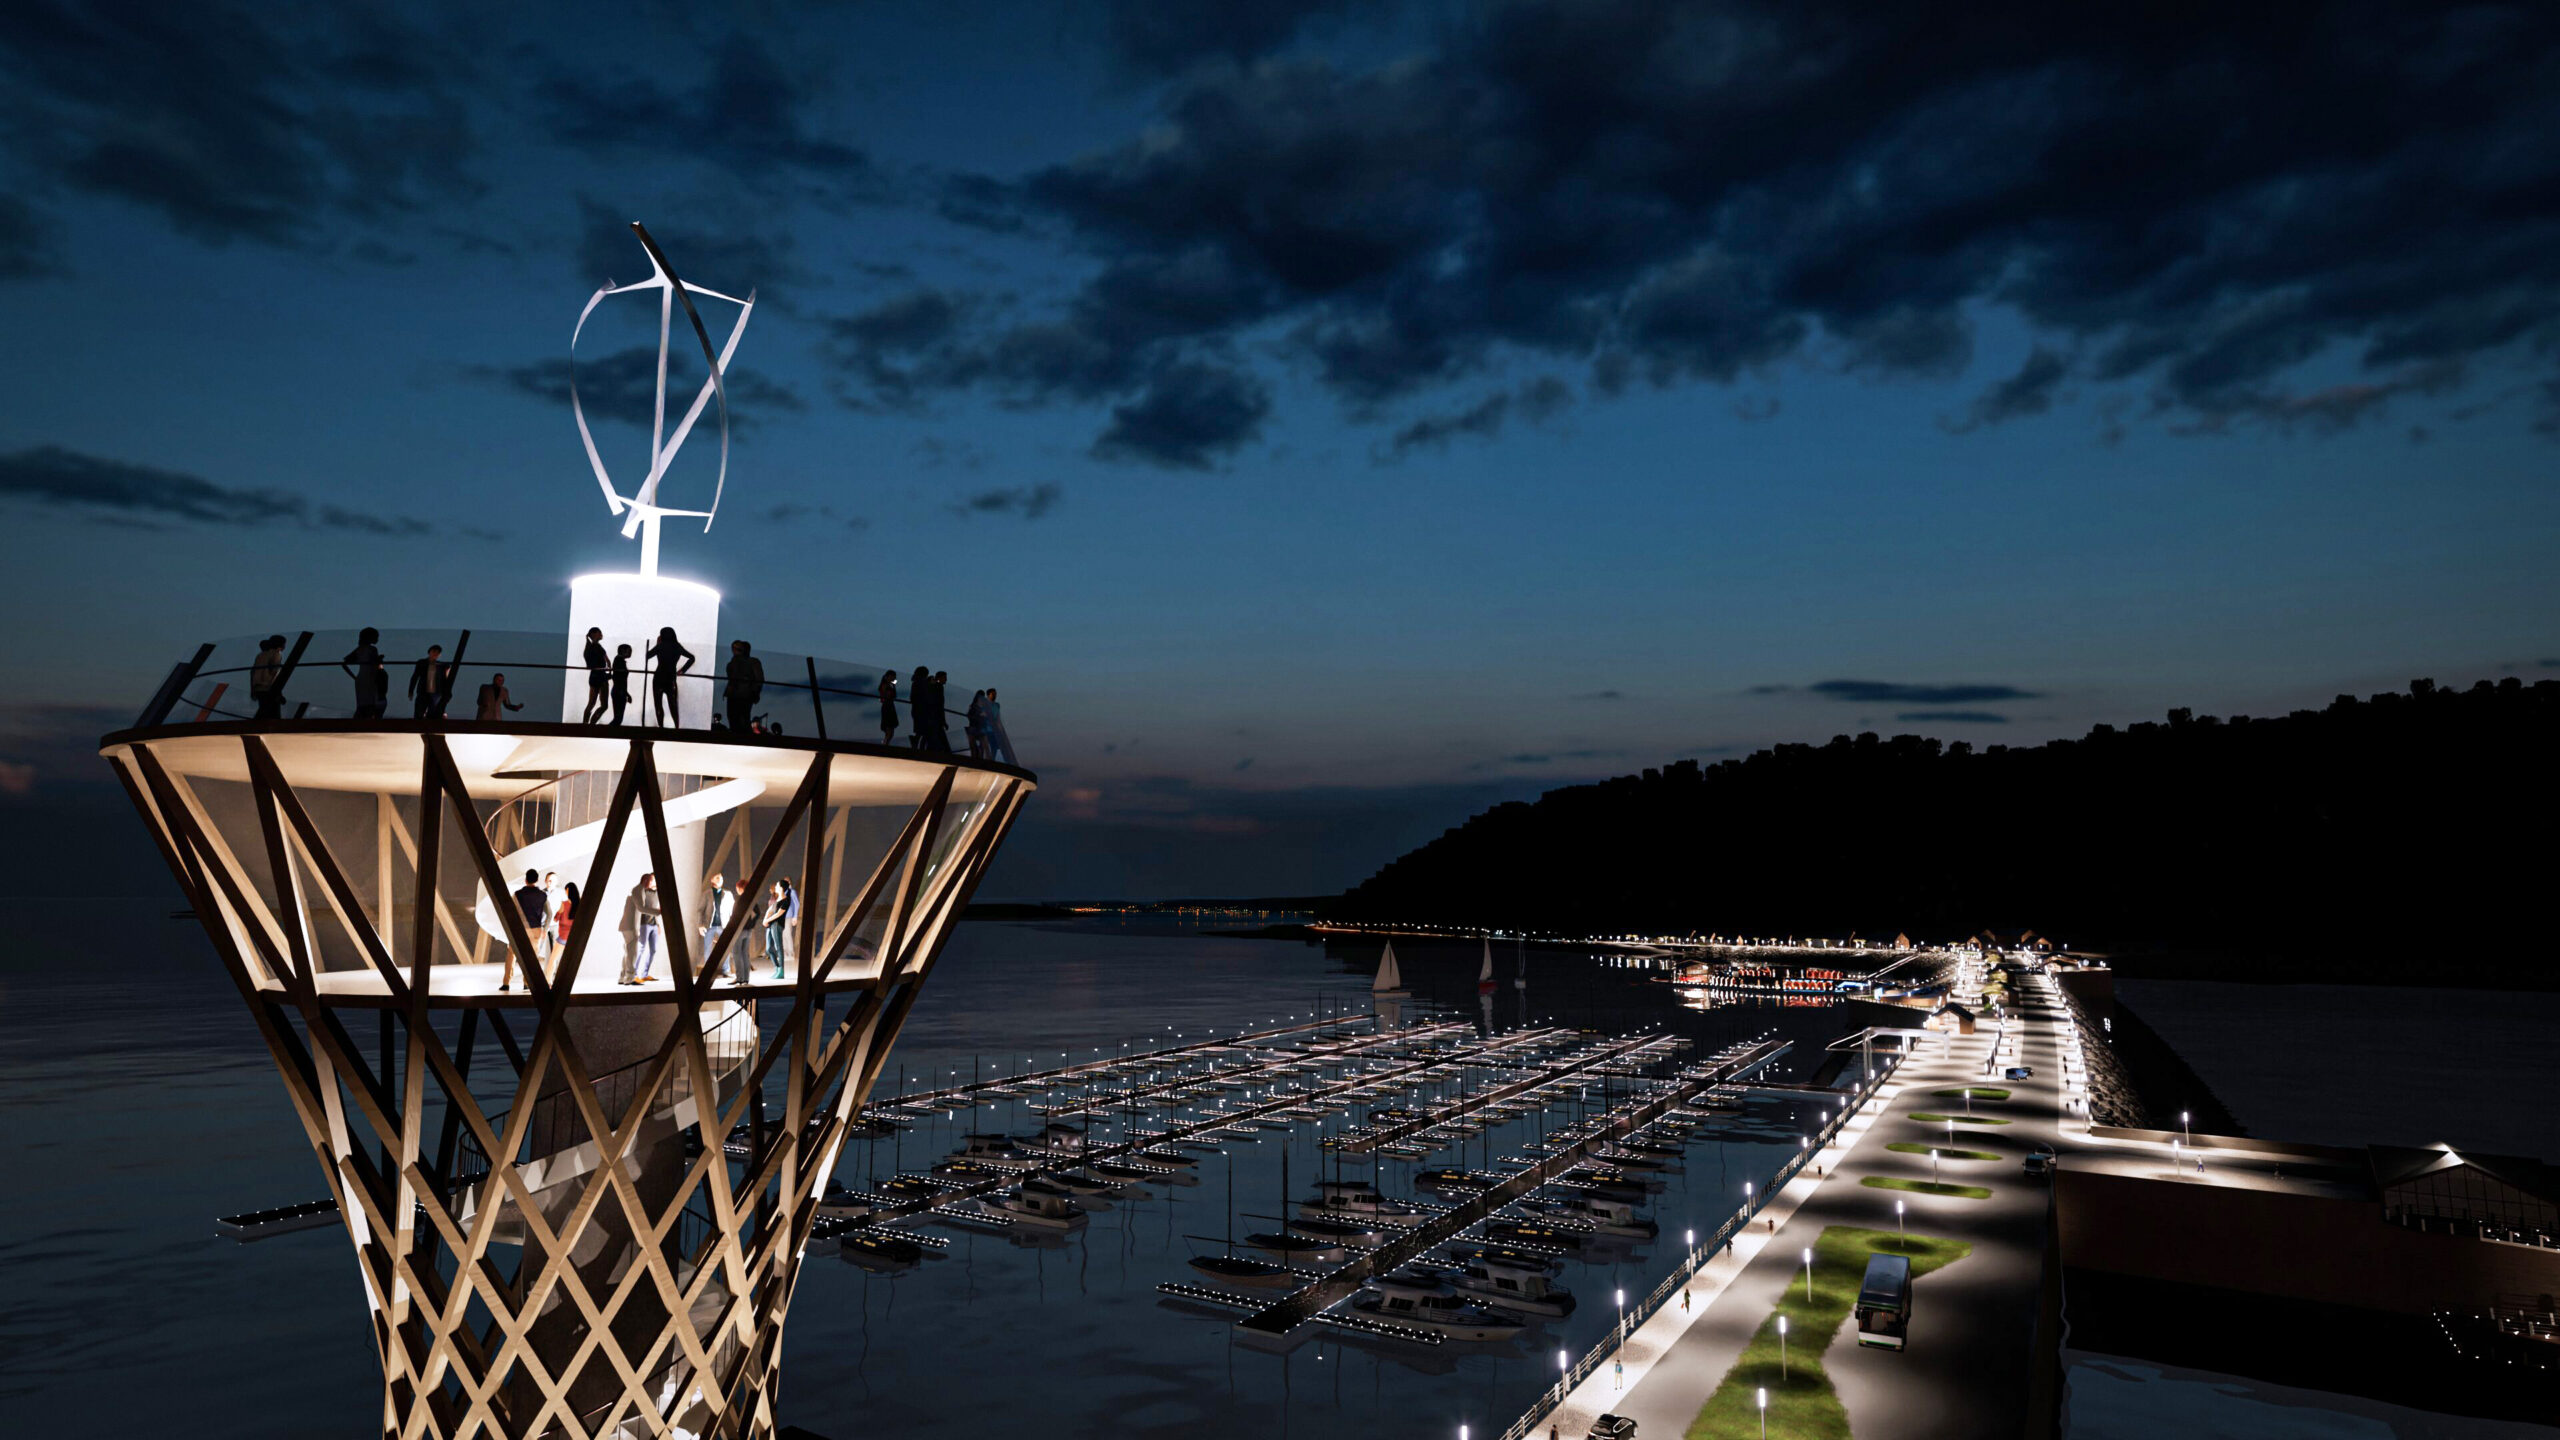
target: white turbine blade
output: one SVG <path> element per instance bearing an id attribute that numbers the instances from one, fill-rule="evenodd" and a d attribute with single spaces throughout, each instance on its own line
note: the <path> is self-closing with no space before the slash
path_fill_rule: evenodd
<path id="1" fill-rule="evenodd" d="M 684 288 L 694 294 L 723 301 L 727 303 L 743 305 L 752 303 L 752 294 L 749 300 L 743 300 L 688 282 L 684 282 Z"/>
<path id="2" fill-rule="evenodd" d="M 653 496 L 656 482 L 661 478 L 713 397 L 714 389 L 707 376 L 695 398 L 665 447 L 659 461 L 650 478 L 650 492 Z M 754 303 L 752 297 L 741 303 L 743 307 L 718 358 L 718 368 L 724 375 L 738 345 Z M 717 488 L 710 512 L 700 512 L 707 518 L 716 514 L 720 497 Z"/>

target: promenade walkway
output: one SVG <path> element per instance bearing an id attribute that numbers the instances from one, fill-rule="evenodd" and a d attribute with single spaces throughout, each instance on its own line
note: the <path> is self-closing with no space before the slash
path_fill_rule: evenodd
<path id="1" fill-rule="evenodd" d="M 1910 1231 L 1971 1242 L 1973 1254 L 1919 1282 L 1907 1350 L 1858 1348 L 1854 1323 L 1845 1323 L 1823 1360 L 1859 1440 L 1969 1440 L 2020 1435 L 2024 1427 L 2048 1194 L 2045 1182 L 2024 1177 L 2019 1159 L 2035 1140 L 2068 1152 L 2081 1142 L 2057 1133 L 2062 1104 L 2059 1008 L 2029 982 L 2007 1031 L 2034 1077 L 2020 1083 L 1985 1075 L 1993 1033 L 1924 1042 L 1821 1157 L 1819 1177 L 1808 1171 L 1782 1189 L 1733 1247 L 1699 1271 L 1686 1314 L 1676 1303 L 1657 1313 L 1622 1346 L 1623 1380 L 1604 1364 L 1529 1433 L 1580 1439 L 1603 1412 L 1632 1417 L 1647 1440 L 1680 1438 L 1790 1283 L 1802 1284 L 1801 1254 L 1828 1225 L 1895 1229 L 1895 1200 L 1904 1201 Z M 1946 1125 L 1912 1120 L 1913 1112 L 1964 1114 L 1965 1100 L 1931 1093 L 1971 1084 L 2009 1089 L 2008 1101 L 1975 1101 L 1975 1113 L 2012 1123 L 1971 1128 L 1997 1133 L 1998 1162 L 1940 1161 L 1940 1179 L 1991 1188 L 1986 1201 L 1896 1191 L 1861 1184 L 1869 1176 L 1929 1181 L 1931 1158 L 1886 1150 L 1893 1141 L 1946 1144 Z"/>

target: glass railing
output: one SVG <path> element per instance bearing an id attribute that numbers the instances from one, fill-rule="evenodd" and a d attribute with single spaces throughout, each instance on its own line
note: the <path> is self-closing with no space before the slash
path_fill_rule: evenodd
<path id="1" fill-rule="evenodd" d="M 971 689 L 945 683 L 939 704 L 918 705 L 916 670 L 755 648 L 762 681 L 732 682 L 730 635 L 704 642 L 682 636 L 675 652 L 640 637 L 606 637 L 607 666 L 592 670 L 570 636 L 543 632 L 382 630 L 367 650 L 357 630 L 285 635 L 279 648 L 253 636 L 213 642 L 178 664 L 137 720 L 137 728 L 245 720 L 514 722 L 583 723 L 639 729 L 730 730 L 734 719 L 759 732 L 976 754 Z M 1010 761 L 1010 733 L 991 728 L 983 745 L 989 758 Z"/>

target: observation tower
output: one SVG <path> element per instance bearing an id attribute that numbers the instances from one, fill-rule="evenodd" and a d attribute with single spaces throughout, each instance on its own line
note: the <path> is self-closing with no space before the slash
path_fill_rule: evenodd
<path id="1" fill-rule="evenodd" d="M 302 633 L 280 659 L 260 641 L 209 643 L 176 667 L 135 724 L 100 741 L 267 1044 L 354 1248 L 384 1386 L 379 1422 L 384 1437 L 770 1437 L 775 1431 L 782 1333 L 801 1257 L 838 1152 L 951 930 L 1037 778 L 1017 765 L 880 743 L 872 681 L 887 668 L 766 653 L 755 727 L 715 725 L 730 649 L 712 589 L 656 574 L 662 521 L 716 514 L 662 506 L 660 482 L 708 404 L 718 406 L 726 472 L 725 370 L 753 305 L 684 283 L 637 224 L 652 278 L 595 295 L 653 290 L 660 304 L 659 398 L 646 479 L 627 497 L 609 480 L 580 406 L 577 425 L 609 504 L 641 546 L 637 573 L 577 579 L 564 633 L 389 632 L 380 638 L 394 717 L 341 666 L 357 635 Z M 589 717 L 589 628 L 632 648 L 629 715 Z M 666 425 L 667 340 L 680 324 L 698 340 L 709 372 L 686 414 Z M 699 659 L 658 724 L 649 648 L 664 627 Z M 451 706 L 420 715 L 399 690 L 433 642 L 451 669 Z M 554 877 L 541 938 L 516 897 L 529 870 Z M 660 913 L 653 980 L 629 984 L 652 894 Z M 736 304 L 736 325 L 716 352 L 695 299 Z M 761 921 L 780 881 L 797 893 L 798 920 L 773 933 Z M 744 895 L 723 926 L 707 925 L 712 873 Z M 497 719 L 468 716 L 503 672 Z"/>

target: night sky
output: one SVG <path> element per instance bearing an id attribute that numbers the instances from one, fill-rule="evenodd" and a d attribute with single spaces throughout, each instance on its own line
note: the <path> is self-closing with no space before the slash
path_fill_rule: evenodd
<path id="1" fill-rule="evenodd" d="M 1485 804 L 1573 781 L 1863 729 L 2017 745 L 2183 707 L 2263 715 L 2378 688 L 2560 670 L 2560 16 L 2546 4 L 1979 5 L 1524 3 L 913 4 L 723 7 L 69 5 L 0 5 L 0 520 L 8 537 L 0 782 L 9 889 L 139 894 L 160 876 L 93 751 L 197 640 L 296 628 L 564 625 L 569 575 L 633 563 L 581 457 L 564 390 L 571 323 L 597 284 L 646 277 L 637 218 L 693 282 L 759 299 L 732 378 L 734 462 L 717 526 L 669 529 L 666 568 L 721 588 L 731 623 L 763 644 L 1003 685 L 1011 734 L 1044 783 L 987 895 L 1283 894 L 1338 888 Z M 645 451 L 647 302 L 605 309 L 579 346 L 579 381 L 624 476 Z M 714 447 L 697 439 L 670 487 L 676 504 L 707 499 Z"/>

